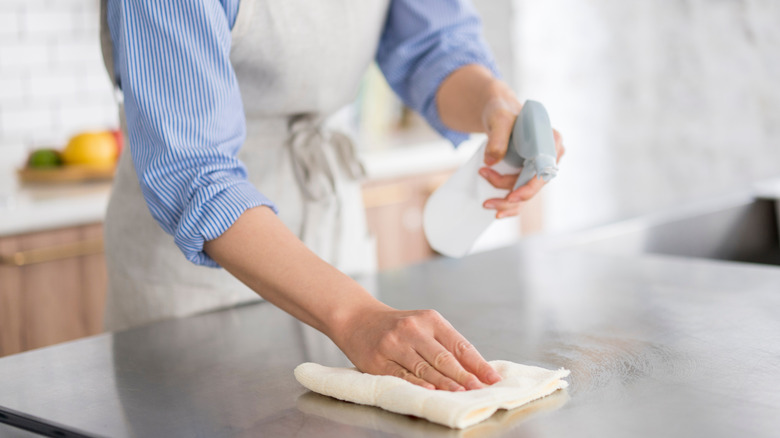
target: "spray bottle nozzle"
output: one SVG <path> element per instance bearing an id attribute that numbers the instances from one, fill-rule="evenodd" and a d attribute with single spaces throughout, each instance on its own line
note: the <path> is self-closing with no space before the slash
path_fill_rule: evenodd
<path id="1" fill-rule="evenodd" d="M 534 161 L 534 165 L 536 172 L 536 174 L 546 182 L 550 181 L 552 179 L 557 175 L 558 169 L 556 163 L 556 159 L 547 155 L 538 155 Z"/>
<path id="2" fill-rule="evenodd" d="M 555 143 L 549 118 L 546 110 L 541 103 L 528 99 L 524 104 L 522 110 L 515 123 L 510 139 L 505 160 L 510 165 L 523 169 L 514 188 L 520 187 L 538 175 L 545 181 L 549 181 L 556 176 L 557 172 Z"/>

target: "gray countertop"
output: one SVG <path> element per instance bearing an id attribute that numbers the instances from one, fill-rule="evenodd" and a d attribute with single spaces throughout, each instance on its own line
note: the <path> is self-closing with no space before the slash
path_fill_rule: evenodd
<path id="1" fill-rule="evenodd" d="M 503 413 L 472 429 L 458 432 L 413 418 L 341 402 L 307 392 L 294 379 L 292 369 L 304 360 L 342 366 L 346 360 L 330 342 L 266 302 L 89 338 L 0 359 L 0 421 L 24 420 L 50 433 L 120 436 L 335 436 L 547 436 L 588 436 L 611 437 L 642 436 L 776 437 L 780 426 L 780 271 L 779 267 L 666 256 L 631 256 L 588 253 L 577 249 L 545 250 L 530 242 L 516 247 L 475 255 L 461 260 L 441 259 L 366 279 L 367 288 L 388 304 L 401 308 L 436 308 L 489 359 L 503 359 L 552 368 L 565 367 L 571 370 L 569 391 L 535 404 L 525 411 Z"/>

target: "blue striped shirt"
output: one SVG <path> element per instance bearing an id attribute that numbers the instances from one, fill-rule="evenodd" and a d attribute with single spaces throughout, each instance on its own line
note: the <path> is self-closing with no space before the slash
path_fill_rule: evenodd
<path id="1" fill-rule="evenodd" d="M 221 236 L 246 209 L 264 205 L 276 210 L 275 205 L 248 182 L 246 168 L 236 156 L 245 138 L 245 120 L 238 84 L 230 61 L 231 29 L 238 13 L 239 0 L 108 0 L 108 19 L 114 50 L 115 81 L 122 88 L 131 154 L 143 194 L 152 215 L 191 262 L 209 266 L 218 266 L 203 250 L 204 242 Z M 455 144 L 465 140 L 466 134 L 450 130 L 441 122 L 435 103 L 435 94 L 444 78 L 465 64 L 482 64 L 496 72 L 495 64 L 483 39 L 480 19 L 467 0 L 392 0 L 376 56 L 377 63 L 393 89 L 408 106 L 421 113 L 436 130 Z"/>

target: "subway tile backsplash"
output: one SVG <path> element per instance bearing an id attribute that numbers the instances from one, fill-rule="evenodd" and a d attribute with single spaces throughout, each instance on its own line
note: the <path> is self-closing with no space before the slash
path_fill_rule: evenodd
<path id="1" fill-rule="evenodd" d="M 61 147 L 71 135 L 84 130 L 113 128 L 118 126 L 117 113 L 111 85 L 102 63 L 99 41 L 99 0 L 1 0 L 0 5 L 0 155 L 18 156 L 35 147 L 48 146 Z"/>

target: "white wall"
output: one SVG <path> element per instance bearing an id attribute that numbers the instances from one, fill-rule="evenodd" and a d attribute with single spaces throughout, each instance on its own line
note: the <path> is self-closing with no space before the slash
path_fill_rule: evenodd
<path id="1" fill-rule="evenodd" d="M 517 76 L 515 59 L 516 53 L 513 37 L 514 19 L 513 21 L 515 6 L 513 0 L 471 0 L 482 19 L 485 38 L 493 53 L 498 67 L 504 80 L 513 87 Z"/>
<path id="2" fill-rule="evenodd" d="M 49 145 L 62 146 L 70 136 L 82 130 L 112 128 L 118 124 L 112 89 L 103 65 L 99 46 L 98 27 L 98 0 L 0 0 L 0 157 L 23 155 L 30 148 Z"/>
<path id="3" fill-rule="evenodd" d="M 545 190 L 547 229 L 553 231 L 574 229 L 673 206 L 692 200 L 746 187 L 753 181 L 780 175 L 780 2 L 769 0 L 670 0 L 666 1 L 572 0 L 515 0 L 517 82 L 521 96 L 539 99 L 548 107 L 554 125 L 563 133 L 568 151 L 558 178 Z"/>

